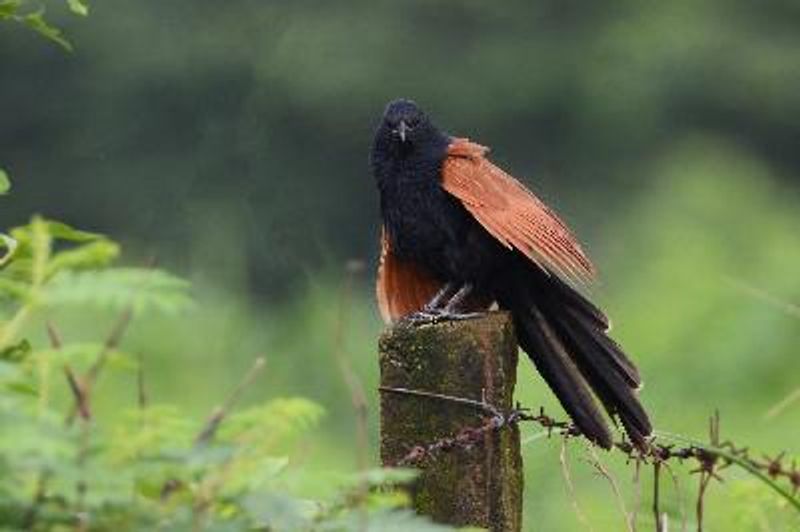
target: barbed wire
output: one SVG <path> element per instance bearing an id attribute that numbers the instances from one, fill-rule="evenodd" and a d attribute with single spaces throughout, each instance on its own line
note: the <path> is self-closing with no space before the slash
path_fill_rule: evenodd
<path id="1" fill-rule="evenodd" d="M 644 447 L 638 447 L 625 439 L 613 443 L 613 448 L 627 456 L 629 462 L 653 465 L 655 477 L 653 499 L 653 510 L 656 516 L 657 531 L 663 530 L 664 521 L 660 518 L 658 479 L 659 472 L 662 466 L 669 467 L 668 463 L 694 461 L 697 466 L 689 472 L 700 477 L 696 509 L 698 524 L 702 523 L 704 511 L 704 498 L 708 487 L 712 480 L 723 481 L 720 471 L 735 464 L 769 482 L 770 486 L 800 511 L 800 468 L 795 460 L 788 461 L 784 452 L 774 456 L 763 454 L 756 458 L 748 447 L 736 445 L 731 439 L 722 440 L 720 436 L 720 416 L 716 411 L 709 421 L 708 444 L 693 441 L 680 436 L 658 431 Z M 425 462 L 436 459 L 437 455 L 460 449 L 468 450 L 485 444 L 487 435 L 515 425 L 528 422 L 537 424 L 547 431 L 547 437 L 575 438 L 581 436 L 580 430 L 571 422 L 556 419 L 546 414 L 543 407 L 539 407 L 537 415 L 517 404 L 515 409 L 505 414 L 487 402 L 410 389 L 381 387 L 381 391 L 454 402 L 474 406 L 484 420 L 481 424 L 462 428 L 456 433 L 427 443 L 414 445 L 394 466 L 424 466 Z M 788 491 L 773 482 L 778 481 L 788 485 Z"/>

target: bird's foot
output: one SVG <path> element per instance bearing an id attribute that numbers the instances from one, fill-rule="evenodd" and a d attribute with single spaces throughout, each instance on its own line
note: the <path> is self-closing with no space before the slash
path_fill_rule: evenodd
<path id="1" fill-rule="evenodd" d="M 403 318 L 403 321 L 410 324 L 415 325 L 434 324 L 441 320 L 441 311 L 436 309 L 424 308 L 424 309 L 413 313 Z"/>
<path id="2" fill-rule="evenodd" d="M 459 321 L 473 319 L 483 315 L 479 312 L 456 312 L 443 309 L 430 309 L 426 308 L 422 310 L 409 315 L 403 320 L 408 323 L 415 325 L 433 324 L 448 321 Z"/>
<path id="3" fill-rule="evenodd" d="M 447 300 L 449 293 L 453 291 L 453 283 L 448 283 L 440 292 L 419 311 L 409 315 L 403 320 L 413 325 L 433 324 L 448 321 L 459 321 L 472 319 L 482 316 L 481 312 L 462 312 L 460 309 L 467 298 L 473 291 L 473 287 L 470 283 L 465 284 L 453 295 Z"/>
<path id="4" fill-rule="evenodd" d="M 441 312 L 442 320 L 462 321 L 479 318 L 485 314 L 481 312 L 462 312 L 446 311 Z"/>

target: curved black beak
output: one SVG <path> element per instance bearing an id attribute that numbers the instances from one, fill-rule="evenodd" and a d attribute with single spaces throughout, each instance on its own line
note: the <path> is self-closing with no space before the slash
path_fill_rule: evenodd
<path id="1" fill-rule="evenodd" d="M 411 130 L 411 129 L 404 120 L 401 120 L 396 130 L 401 140 L 401 142 L 405 142 L 407 137 L 407 132 Z"/>

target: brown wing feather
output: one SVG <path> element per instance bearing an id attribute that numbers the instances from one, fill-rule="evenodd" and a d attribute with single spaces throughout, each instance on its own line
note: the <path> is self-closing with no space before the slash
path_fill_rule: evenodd
<path id="1" fill-rule="evenodd" d="M 386 322 L 390 322 L 412 313 L 420 310 L 436 293 L 443 286 L 429 274 L 420 268 L 409 262 L 400 259 L 392 253 L 389 240 L 384 230 L 381 236 L 381 253 L 376 288 L 378 303 L 381 315 Z"/>
<path id="2" fill-rule="evenodd" d="M 448 154 L 443 166 L 443 188 L 462 202 L 467 209 L 485 229 L 506 247 L 517 249 L 544 270 L 574 284 L 581 285 L 589 283 L 594 277 L 595 269 L 570 231 L 554 212 L 518 181 L 485 158 L 488 148 L 463 139 L 454 139 L 448 149 Z"/>

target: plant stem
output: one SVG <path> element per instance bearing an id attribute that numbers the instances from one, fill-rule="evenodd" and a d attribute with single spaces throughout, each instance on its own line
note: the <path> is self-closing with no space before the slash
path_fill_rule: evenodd
<path id="1" fill-rule="evenodd" d="M 658 437 L 680 443 L 687 444 L 719 457 L 732 463 L 740 467 L 765 484 L 787 501 L 790 505 L 800 512 L 800 499 L 795 498 L 790 491 L 780 485 L 746 459 L 718 447 L 712 446 L 683 436 L 657 431 L 656 434 Z"/>

